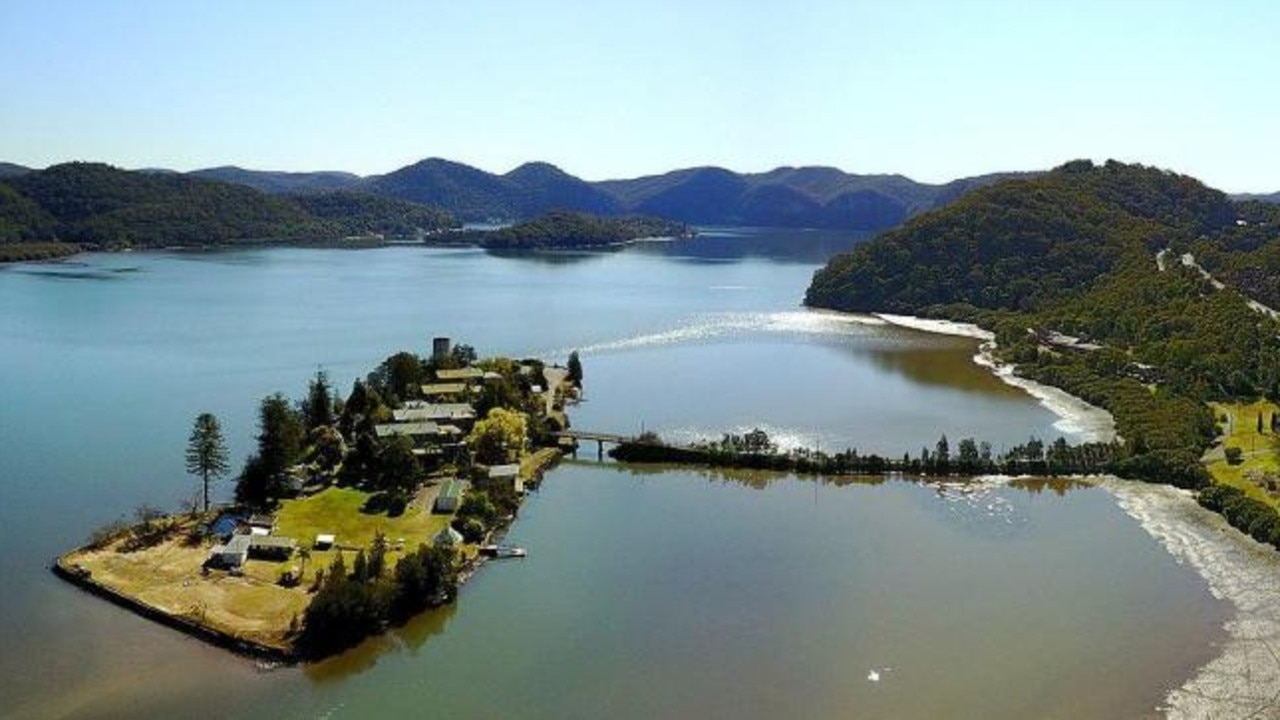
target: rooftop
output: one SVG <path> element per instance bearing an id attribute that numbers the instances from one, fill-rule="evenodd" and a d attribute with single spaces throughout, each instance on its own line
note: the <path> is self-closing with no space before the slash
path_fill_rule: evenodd
<path id="1" fill-rule="evenodd" d="M 466 392 L 468 386 L 464 383 L 458 382 L 443 382 L 422 385 L 420 389 L 423 394 L 429 396 L 448 395 L 461 394 Z"/>
<path id="2" fill-rule="evenodd" d="M 520 468 L 520 464 L 507 464 L 501 465 L 489 466 L 488 477 L 493 478 L 502 478 L 515 477 L 519 475 Z"/>
<path id="3" fill-rule="evenodd" d="M 467 403 L 439 403 L 437 404 L 424 404 L 401 408 L 393 411 L 393 416 L 397 422 L 415 422 L 441 420 L 467 420 L 475 418 L 475 410 Z"/>
<path id="4" fill-rule="evenodd" d="M 484 372 L 478 368 L 470 367 L 465 368 L 451 369 L 440 369 L 436 370 L 436 376 L 438 381 L 445 382 L 449 381 L 470 380 L 480 379 L 484 377 Z"/>
<path id="5" fill-rule="evenodd" d="M 460 480 L 452 479 L 445 482 L 440 491 L 439 497 L 444 498 L 452 498 L 456 499 L 461 497 L 463 490 L 463 485 Z"/>
<path id="6" fill-rule="evenodd" d="M 252 548 L 294 548 L 297 544 L 293 538 L 269 535 L 254 535 L 252 536 L 238 536 L 240 537 L 249 537 L 248 546 Z"/>
<path id="7" fill-rule="evenodd" d="M 422 421 L 418 422 L 405 422 L 385 424 L 379 424 L 375 426 L 376 437 L 382 438 L 399 435 L 412 437 L 417 436 L 433 436 L 440 433 L 440 426 L 433 422 Z"/>

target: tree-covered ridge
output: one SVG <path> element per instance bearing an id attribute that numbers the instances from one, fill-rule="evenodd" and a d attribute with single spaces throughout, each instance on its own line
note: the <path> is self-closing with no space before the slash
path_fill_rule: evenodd
<path id="1" fill-rule="evenodd" d="M 932 304 L 965 303 L 979 308 L 1026 311 L 1040 308 L 1085 289 L 1124 258 L 1135 260 L 1181 240 L 1187 242 L 1202 233 L 1219 231 L 1235 220 L 1232 205 L 1222 193 L 1207 188 L 1192 179 L 1144 167 L 1112 163 L 1096 168 L 1087 162 L 1068 164 L 1040 177 L 1004 182 L 972 193 L 946 208 L 928 214 L 836 258 L 816 274 L 805 301 L 811 305 L 846 310 L 873 308 L 894 312 L 910 312 Z"/>
<path id="2" fill-rule="evenodd" d="M 0 181 L 0 241 L 51 240 L 101 247 L 150 247 L 210 245 L 243 240 L 299 241 L 332 239 L 422 223 L 427 231 L 452 225 L 447 215 L 432 209 L 386 199 L 346 195 L 302 200 L 270 196 L 247 187 L 168 173 L 132 172 L 97 163 L 69 163 Z"/>
<path id="3" fill-rule="evenodd" d="M 1002 358 L 1017 364 L 1019 374 L 1062 388 L 1112 412 L 1130 455 L 1119 467 L 1133 476 L 1166 480 L 1184 476 L 1216 434 L 1213 418 L 1205 402 L 1215 399 L 1280 395 L 1280 322 L 1249 304 L 1251 299 L 1230 284 L 1220 287 L 1181 258 L 1199 252 L 1212 272 L 1230 280 L 1258 271 L 1254 254 L 1274 253 L 1280 244 L 1273 219 L 1262 205 L 1238 205 L 1193 179 L 1141 166 L 1077 161 L 1037 178 L 1013 181 L 980 190 L 946 208 L 921 217 L 835 259 L 817 273 L 805 299 L 808 305 L 851 311 L 925 314 L 975 322 L 995 331 Z"/>
<path id="4" fill-rule="evenodd" d="M 1217 278 L 1239 289 L 1252 298 L 1274 309 L 1280 309 L 1280 204 L 1255 201 L 1237 203 L 1237 224 L 1217 234 L 1200 238 L 1192 247 L 1194 259 Z"/>
<path id="5" fill-rule="evenodd" d="M 460 225 L 453 216 L 442 210 L 417 203 L 348 190 L 298 195 L 290 199 L 312 216 L 326 221 L 344 235 L 375 234 L 403 237 L 411 237 L 421 233 L 428 233 L 455 227 Z"/>
<path id="6" fill-rule="evenodd" d="M 484 247 L 498 249 L 569 249 L 599 247 L 617 245 L 643 238 L 688 236 L 692 231 L 688 226 L 660 219 L 640 217 L 618 218 L 604 218 L 567 211 L 553 211 L 541 217 L 498 230 L 475 234 L 478 242 Z"/>
<path id="7" fill-rule="evenodd" d="M 36 203 L 10 186 L 0 182 L 0 244 L 26 242 L 49 238 L 53 235 L 56 224 L 53 218 Z"/>

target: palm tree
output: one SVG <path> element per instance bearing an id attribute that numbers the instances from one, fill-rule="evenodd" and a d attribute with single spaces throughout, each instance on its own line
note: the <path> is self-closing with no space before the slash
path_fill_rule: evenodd
<path id="1" fill-rule="evenodd" d="M 304 547 L 298 550 L 298 555 L 301 561 L 301 567 L 298 579 L 300 584 L 305 575 L 307 563 L 311 556 L 311 549 Z"/>

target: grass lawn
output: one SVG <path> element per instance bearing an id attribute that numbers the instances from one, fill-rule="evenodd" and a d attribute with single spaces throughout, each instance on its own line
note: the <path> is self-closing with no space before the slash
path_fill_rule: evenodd
<path id="1" fill-rule="evenodd" d="M 392 544 L 403 537 L 405 551 L 415 550 L 419 544 L 430 544 L 433 537 L 452 519 L 452 515 L 435 515 L 430 512 L 430 503 L 423 501 L 421 494 L 399 517 L 390 517 L 385 512 L 367 513 L 361 510 L 372 494 L 353 488 L 330 487 L 312 496 L 283 501 L 277 513 L 275 534 L 296 539 L 300 548 L 311 548 L 318 534 L 334 534 L 339 548 L 366 548 L 371 545 L 377 532 L 381 531 Z M 336 550 L 320 551 L 313 549 L 304 574 L 303 585 L 309 583 L 315 569 L 328 567 L 336 556 Z M 394 552 L 389 555 L 392 566 L 400 553 Z M 301 565 L 296 555 L 292 565 Z M 349 569 L 351 560 L 349 554 L 346 560 Z"/>
<path id="2" fill-rule="evenodd" d="M 329 567 L 339 550 L 315 551 L 306 560 L 303 580 L 297 587 L 285 588 L 276 583 L 284 570 L 305 565 L 299 553 L 283 563 L 256 559 L 247 560 L 239 577 L 221 571 L 205 575 L 200 569 L 209 552 L 209 542 L 185 543 L 182 536 L 197 520 L 183 518 L 172 537 L 149 548 L 129 553 L 118 552 L 118 541 L 102 549 L 71 553 L 66 559 L 89 570 L 97 582 L 174 615 L 187 616 L 215 628 L 269 645 L 286 646 L 289 623 L 303 613 L 312 596 L 307 591 L 317 569 Z M 434 535 L 453 517 L 424 511 L 434 497 L 434 488 L 424 489 L 398 518 L 361 511 L 371 494 L 355 489 L 334 487 L 305 498 L 284 501 L 276 515 L 276 534 L 296 539 L 300 548 L 311 549 L 316 534 L 334 534 L 341 548 L 368 548 L 379 530 L 393 543 L 403 538 L 406 552 L 431 542 Z M 394 550 L 388 554 L 388 565 L 392 567 L 402 553 Z M 345 561 L 350 569 L 353 555 L 347 551 Z"/>
<path id="3" fill-rule="evenodd" d="M 1221 424 L 1224 434 L 1222 443 L 1208 452 L 1205 457 L 1205 464 L 1217 482 L 1242 489 L 1249 495 L 1280 509 L 1280 498 L 1272 496 L 1248 478 L 1247 474 L 1255 471 L 1280 476 L 1280 437 L 1270 431 L 1270 421 L 1272 414 L 1280 411 L 1276 404 L 1263 401 L 1250 403 L 1211 403 L 1215 417 L 1227 416 L 1227 421 Z M 1243 453 L 1243 464 L 1230 466 L 1226 461 L 1224 451 L 1225 447 L 1239 447 Z M 1257 417 L 1261 412 L 1264 417 L 1264 434 L 1257 434 Z"/>

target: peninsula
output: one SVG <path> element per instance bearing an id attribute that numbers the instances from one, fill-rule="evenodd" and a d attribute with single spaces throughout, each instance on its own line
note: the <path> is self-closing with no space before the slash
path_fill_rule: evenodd
<path id="1" fill-rule="evenodd" d="M 525 493 L 561 456 L 557 433 L 568 425 L 564 406 L 578 396 L 583 372 L 575 352 L 563 368 L 535 360 L 477 359 L 474 350 L 438 337 L 429 356 L 397 352 L 340 398 L 323 371 L 315 375 L 304 398 L 296 405 L 279 393 L 262 399 L 257 452 L 248 458 L 237 480 L 234 505 L 211 506 L 207 486 L 230 468 L 217 419 L 205 413 L 196 419 L 187 453 L 188 469 L 203 479 L 205 499 L 172 516 L 142 506 L 133 522 L 116 522 L 95 532 L 87 545 L 59 557 L 53 569 L 59 576 L 147 617 L 227 648 L 274 660 L 314 659 L 338 652 L 429 607 L 449 602 L 486 555 L 522 555 L 495 543 L 518 512 Z"/>

